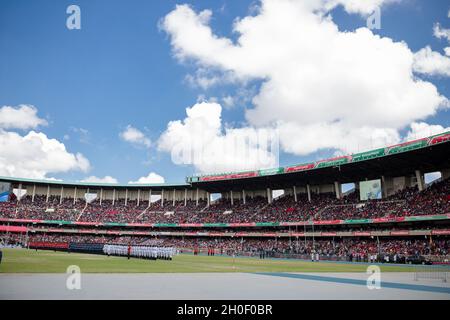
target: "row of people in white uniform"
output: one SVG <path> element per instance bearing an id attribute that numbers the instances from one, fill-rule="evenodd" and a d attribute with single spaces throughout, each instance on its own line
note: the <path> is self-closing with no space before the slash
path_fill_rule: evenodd
<path id="1" fill-rule="evenodd" d="M 103 251 L 106 255 L 125 256 L 134 257 L 139 258 L 157 260 L 155 259 L 171 260 L 176 253 L 176 249 L 171 247 L 157 247 L 135 246 L 129 246 L 121 245 L 107 244 L 103 246 Z"/>

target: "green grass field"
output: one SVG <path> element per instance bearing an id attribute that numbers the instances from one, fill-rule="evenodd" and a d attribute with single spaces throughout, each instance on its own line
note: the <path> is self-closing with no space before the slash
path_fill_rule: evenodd
<path id="1" fill-rule="evenodd" d="M 235 258 L 218 256 L 212 257 L 204 256 L 182 255 L 177 256 L 171 261 L 160 260 L 154 261 L 135 259 L 129 259 L 122 257 L 110 257 L 99 255 L 81 254 L 47 251 L 40 251 L 21 249 L 3 249 L 3 260 L 0 266 L 0 273 L 65 273 L 68 266 L 73 265 L 79 266 L 82 272 L 91 273 L 187 273 L 210 272 L 246 272 L 250 273 L 257 272 L 366 272 L 367 265 L 323 262 L 312 262 L 292 260 L 247 258 L 239 257 Z M 403 272 L 408 271 L 408 267 L 387 265 L 380 268 L 385 272 Z"/>

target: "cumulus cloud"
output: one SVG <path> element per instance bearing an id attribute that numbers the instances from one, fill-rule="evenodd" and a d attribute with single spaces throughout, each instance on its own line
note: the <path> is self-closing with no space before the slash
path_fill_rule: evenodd
<path id="1" fill-rule="evenodd" d="M 119 136 L 125 141 L 137 146 L 142 146 L 147 147 L 147 148 L 151 146 L 151 140 L 147 137 L 146 137 L 144 133 L 138 129 L 130 125 L 128 125 L 125 130 L 120 133 Z"/>
<path id="2" fill-rule="evenodd" d="M 325 0 L 317 1 L 313 0 L 312 2 L 316 4 L 317 6 L 325 8 L 328 11 L 334 8 L 339 5 L 342 5 L 346 12 L 351 13 L 356 13 L 360 14 L 364 16 L 371 14 L 376 8 L 380 8 L 384 5 L 395 2 L 399 2 L 401 0 L 362 0 L 364 1 L 358 0 Z"/>
<path id="3" fill-rule="evenodd" d="M 20 105 L 15 107 L 11 106 L 4 106 L 0 108 L 0 128 L 7 129 L 33 129 L 42 126 L 47 125 L 47 121 L 45 119 L 39 118 L 37 114 L 37 110 L 34 106 L 30 105 Z"/>
<path id="4" fill-rule="evenodd" d="M 127 183 L 132 184 L 161 184 L 165 182 L 165 181 L 164 177 L 161 176 L 154 172 L 150 172 L 149 175 L 141 177 L 136 181 L 130 181 Z"/>
<path id="5" fill-rule="evenodd" d="M 445 49 L 444 47 L 444 51 L 447 56 L 450 56 L 450 47 L 446 47 Z"/>
<path id="6" fill-rule="evenodd" d="M 222 123 L 221 115 L 222 109 L 221 105 L 215 102 L 200 102 L 191 107 L 186 109 L 186 118 L 183 120 L 171 121 L 158 140 L 158 150 L 171 153 L 173 163 L 183 165 L 193 165 L 201 172 L 218 172 L 273 167 L 278 165 L 278 138 L 274 129 L 256 129 L 251 127 L 237 128 L 228 127 Z"/>
<path id="7" fill-rule="evenodd" d="M 237 35 L 236 40 L 216 35 L 209 24 L 212 16 L 210 9 L 198 12 L 188 5 L 179 5 L 162 20 L 161 27 L 169 35 L 174 55 L 180 61 L 192 60 L 199 68 L 232 73 L 235 81 L 262 80 L 259 92 L 252 98 L 253 108 L 246 110 L 246 119 L 250 130 L 256 128 L 278 127 L 280 135 L 282 150 L 295 154 L 302 155 L 328 148 L 349 152 L 377 145 L 395 143 L 401 140 L 399 132 L 413 122 L 433 115 L 449 103 L 433 84 L 416 77 L 413 72 L 425 67 L 404 42 L 396 42 L 387 37 L 382 37 L 363 27 L 351 32 L 341 32 L 328 13 L 334 7 L 342 5 L 347 12 L 365 14 L 371 12 L 375 7 L 392 1 L 315 0 L 303 1 L 281 0 L 262 0 L 256 13 L 234 21 L 233 31 Z M 174 122 L 169 124 L 166 136 L 170 136 L 175 129 L 189 131 L 189 126 L 181 122 Z M 214 125 L 207 126 L 215 137 L 220 119 L 216 116 Z M 163 136 L 162 142 L 169 139 Z"/>
<path id="8" fill-rule="evenodd" d="M 428 137 L 432 135 L 433 135 L 445 132 L 450 131 L 450 127 L 444 127 L 440 125 L 431 125 L 425 122 L 415 122 L 411 124 L 410 129 L 407 134 L 405 138 L 405 140 L 413 140 Z"/>
<path id="9" fill-rule="evenodd" d="M 194 74 L 190 74 L 186 75 L 185 80 L 187 83 L 193 87 L 198 87 L 204 90 L 208 89 L 219 84 L 230 83 L 234 83 L 236 80 L 233 73 L 223 73 L 217 72 L 213 70 L 204 68 L 198 68 Z"/>
<path id="10" fill-rule="evenodd" d="M 441 27 L 439 23 L 434 24 L 433 33 L 435 37 L 440 39 L 443 38 L 447 40 L 448 41 L 450 41 L 450 29 L 442 28 Z"/>
<path id="11" fill-rule="evenodd" d="M 47 173 L 60 173 L 75 170 L 85 172 L 89 171 L 90 163 L 82 154 L 78 153 L 74 154 L 67 151 L 65 145 L 56 139 L 50 139 L 43 133 L 32 131 L 23 136 L 15 132 L 10 132 L 0 129 L 0 175 L 5 176 L 32 178 L 46 178 Z"/>
<path id="12" fill-rule="evenodd" d="M 445 56 L 440 53 L 432 50 L 429 45 L 417 52 L 414 56 L 414 63 L 413 67 L 415 72 L 422 74 L 425 74 L 433 76 L 443 76 L 450 77 L 450 47 L 444 48 Z M 450 43 L 450 29 L 441 28 L 440 23 L 435 23 L 433 30 L 433 34 L 436 38 L 445 40 Z"/>
<path id="13" fill-rule="evenodd" d="M 287 152 L 299 155 L 307 155 L 321 149 L 328 149 L 335 150 L 339 154 L 360 152 L 375 148 L 398 143 L 401 139 L 397 130 L 390 128 L 382 127 L 380 128 L 368 126 L 351 127 L 343 123 L 335 123 L 331 124 L 323 123 L 319 123 L 308 125 L 301 125 L 291 122 L 287 122 L 279 126 L 279 130 L 281 145 L 282 149 Z M 299 137 L 297 140 L 291 137 Z"/>
<path id="14" fill-rule="evenodd" d="M 102 178 L 100 177 L 92 176 L 90 176 L 82 180 L 80 180 L 80 182 L 84 182 L 99 183 L 117 184 L 118 182 L 119 181 L 115 178 L 110 176 L 106 176 Z"/>
<path id="15" fill-rule="evenodd" d="M 419 73 L 433 75 L 450 76 L 450 58 L 432 50 L 429 46 L 427 46 L 416 53 L 414 57 L 414 71 Z M 448 49 L 446 52 L 450 52 Z"/>

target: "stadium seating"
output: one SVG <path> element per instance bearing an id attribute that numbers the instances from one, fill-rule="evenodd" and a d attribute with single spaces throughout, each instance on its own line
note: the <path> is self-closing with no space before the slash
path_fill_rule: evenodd
<path id="1" fill-rule="evenodd" d="M 298 194 L 296 203 L 292 195 L 283 196 L 268 205 L 266 199 L 262 197 L 248 198 L 245 204 L 241 201 L 236 200 L 233 205 L 222 199 L 208 206 L 202 200 L 197 207 L 195 201 L 187 201 L 186 207 L 183 201 L 166 203 L 162 208 L 160 201 L 155 202 L 150 205 L 140 202 L 139 207 L 135 201 L 129 201 L 126 205 L 124 200 L 113 202 L 104 199 L 101 205 L 98 200 L 88 204 L 83 201 L 78 201 L 74 203 L 73 199 L 66 198 L 61 200 L 57 197 L 51 196 L 47 202 L 45 196 L 36 196 L 33 202 L 30 196 L 26 196 L 19 203 L 15 200 L 8 202 L 0 203 L 0 218 L 77 221 L 86 222 L 155 223 L 237 223 L 260 222 L 352 219 L 444 214 L 450 213 L 450 178 L 432 185 L 421 192 L 414 188 L 406 188 L 385 199 L 360 202 L 358 192 L 353 192 L 341 199 L 337 199 L 333 194 L 314 194 L 310 203 L 304 194 Z"/>

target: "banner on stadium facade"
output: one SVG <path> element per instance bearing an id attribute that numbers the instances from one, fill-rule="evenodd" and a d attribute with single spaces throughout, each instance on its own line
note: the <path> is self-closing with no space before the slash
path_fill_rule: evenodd
<path id="1" fill-rule="evenodd" d="M 259 175 L 262 176 L 274 175 L 284 173 L 284 168 L 281 167 L 277 168 L 267 169 L 259 170 Z"/>
<path id="2" fill-rule="evenodd" d="M 0 226 L 0 232 L 7 232 L 18 233 L 22 233 L 27 232 L 28 228 L 27 227 L 19 226 Z"/>
<path id="3" fill-rule="evenodd" d="M 353 154 L 352 158 L 352 162 L 356 162 L 368 160 L 373 159 L 379 157 L 381 157 L 385 155 L 385 150 L 384 148 L 380 148 L 378 149 L 369 151 L 355 154 Z"/>
<path id="4" fill-rule="evenodd" d="M 285 170 L 286 173 L 292 172 L 303 171 L 314 169 L 315 165 L 315 163 L 310 163 L 308 164 L 304 164 L 292 166 L 287 167 Z"/>
<path id="5" fill-rule="evenodd" d="M 381 199 L 382 197 L 381 181 L 380 179 L 376 179 L 376 180 L 365 181 L 361 181 L 359 184 L 360 188 L 360 200 L 363 201 L 375 199 Z"/>
<path id="6" fill-rule="evenodd" d="M 97 197 L 97 193 L 86 193 L 85 192 L 84 197 L 86 201 L 86 203 L 90 203 L 94 201 Z"/>
<path id="7" fill-rule="evenodd" d="M 20 200 L 21 199 L 26 195 L 27 191 L 26 189 L 22 189 L 15 188 L 13 189 L 13 193 L 16 197 L 16 198 Z"/>

